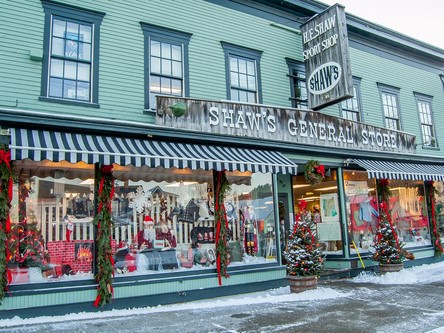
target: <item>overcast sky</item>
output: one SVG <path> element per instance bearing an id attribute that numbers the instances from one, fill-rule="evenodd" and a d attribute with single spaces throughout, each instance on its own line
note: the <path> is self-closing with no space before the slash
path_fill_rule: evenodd
<path id="1" fill-rule="evenodd" d="M 444 49 L 444 0 L 320 0 L 324 4 L 331 5 L 338 3 L 344 5 L 346 12 L 375 23 L 435 46 Z"/>

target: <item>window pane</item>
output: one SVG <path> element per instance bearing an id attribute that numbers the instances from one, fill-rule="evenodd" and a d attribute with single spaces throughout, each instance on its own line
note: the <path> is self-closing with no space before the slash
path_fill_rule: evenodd
<path id="1" fill-rule="evenodd" d="M 91 26 L 81 25 L 80 26 L 80 40 L 89 43 L 91 43 Z"/>
<path id="2" fill-rule="evenodd" d="M 151 55 L 153 56 L 160 57 L 160 42 L 152 40 L 151 41 Z"/>
<path id="3" fill-rule="evenodd" d="M 55 59 L 51 59 L 51 70 L 50 75 L 52 76 L 63 77 L 63 60 Z"/>
<path id="4" fill-rule="evenodd" d="M 252 61 L 248 61 L 247 64 L 247 73 L 250 75 L 255 75 L 255 63 Z"/>
<path id="5" fill-rule="evenodd" d="M 67 39 L 78 40 L 79 38 L 79 25 L 75 23 L 69 22 L 67 22 L 67 28 L 66 37 Z"/>
<path id="6" fill-rule="evenodd" d="M 181 47 L 177 45 L 172 45 L 172 59 L 174 60 L 181 61 L 182 59 L 182 54 Z"/>
<path id="7" fill-rule="evenodd" d="M 162 94 L 171 95 L 171 80 L 168 78 L 161 77 L 161 92 Z"/>
<path id="8" fill-rule="evenodd" d="M 166 59 L 162 59 L 161 65 L 162 63 L 161 73 L 165 75 L 170 75 L 172 74 L 171 69 L 171 61 Z"/>
<path id="9" fill-rule="evenodd" d="M 230 57 L 230 70 L 233 71 L 237 72 L 238 71 L 238 67 L 237 58 L 233 57 Z"/>
<path id="10" fill-rule="evenodd" d="M 59 38 L 55 38 L 55 36 L 52 40 L 52 55 L 63 56 L 64 52 L 64 40 Z"/>
<path id="11" fill-rule="evenodd" d="M 90 82 L 90 65 L 88 64 L 79 63 L 78 66 L 78 80 Z"/>
<path id="12" fill-rule="evenodd" d="M 181 62 L 173 61 L 172 64 L 173 68 L 172 69 L 172 75 L 178 77 L 182 77 L 182 64 Z"/>
<path id="13" fill-rule="evenodd" d="M 89 61 L 91 58 L 91 44 L 83 43 L 79 43 L 79 59 L 85 60 Z"/>
<path id="14" fill-rule="evenodd" d="M 51 78 L 50 80 L 50 84 L 49 95 L 52 97 L 62 97 L 62 90 L 63 80 L 61 79 Z"/>
<path id="15" fill-rule="evenodd" d="M 245 73 L 245 74 L 247 73 L 246 66 L 246 60 L 242 59 L 239 59 L 239 72 L 241 73 Z"/>
<path id="16" fill-rule="evenodd" d="M 68 80 L 64 80 L 63 95 L 63 97 L 73 99 L 77 98 L 76 97 L 76 82 L 74 81 Z"/>
<path id="17" fill-rule="evenodd" d="M 181 80 L 177 80 L 173 79 L 171 80 L 172 88 L 172 95 L 178 96 L 182 96 L 182 89 L 181 84 L 182 86 L 182 82 Z"/>
<path id="18" fill-rule="evenodd" d="M 230 73 L 231 77 L 231 86 L 235 87 L 239 87 L 239 77 L 237 72 L 232 72 Z"/>
<path id="19" fill-rule="evenodd" d="M 62 37 L 62 38 L 65 37 L 65 21 L 57 20 L 59 19 L 54 19 L 53 24 L 53 36 Z"/>
<path id="20" fill-rule="evenodd" d="M 161 43 L 161 57 L 164 58 L 171 59 L 171 44 L 165 43 Z"/>
<path id="21" fill-rule="evenodd" d="M 256 84 L 255 77 L 253 76 L 248 76 L 248 89 L 251 90 L 256 90 Z"/>
<path id="22" fill-rule="evenodd" d="M 76 80 L 77 76 L 76 70 L 77 68 L 76 63 L 71 61 L 65 61 L 65 65 L 64 70 L 65 70 L 64 74 L 64 78 Z"/>
<path id="23" fill-rule="evenodd" d="M 237 89 L 232 89 L 230 90 L 231 100 L 235 101 L 239 101 L 239 93 Z"/>
<path id="24" fill-rule="evenodd" d="M 247 92 L 242 90 L 240 90 L 239 93 L 239 101 L 242 102 L 248 102 L 247 96 Z"/>
<path id="25" fill-rule="evenodd" d="M 160 58 L 152 57 L 151 57 L 151 67 L 150 69 L 151 73 L 156 73 L 160 74 L 161 73 L 160 66 Z"/>
<path id="26" fill-rule="evenodd" d="M 78 54 L 78 42 L 77 42 L 70 40 L 66 40 L 65 56 L 68 57 L 73 58 L 77 58 Z"/>
<path id="27" fill-rule="evenodd" d="M 239 87 L 245 89 L 247 89 L 247 76 L 244 74 L 240 74 L 239 77 Z"/>
<path id="28" fill-rule="evenodd" d="M 89 83 L 82 82 L 78 82 L 77 85 L 77 99 L 82 100 L 89 100 Z"/>
<path id="29" fill-rule="evenodd" d="M 250 92 L 248 92 L 247 95 L 247 101 L 250 103 L 256 103 L 256 93 Z"/>
<path id="30" fill-rule="evenodd" d="M 156 76 L 151 76 L 150 79 L 150 91 L 154 93 L 160 93 L 160 78 Z"/>

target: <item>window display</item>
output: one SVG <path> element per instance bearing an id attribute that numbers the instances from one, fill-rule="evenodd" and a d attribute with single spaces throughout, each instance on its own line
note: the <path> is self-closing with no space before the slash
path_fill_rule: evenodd
<path id="1" fill-rule="evenodd" d="M 350 240 L 350 252 L 355 255 L 357 250 L 360 252 L 368 252 L 372 246 L 375 234 L 377 229 L 379 213 L 375 187 L 375 179 L 369 179 L 366 171 L 356 171 L 344 170 L 343 174 L 347 222 Z"/>
<path id="2" fill-rule="evenodd" d="M 325 177 L 321 182 L 314 185 L 307 184 L 303 174 L 293 177 L 293 193 L 295 205 L 295 209 L 296 219 L 301 214 L 305 214 L 305 218 L 315 222 L 317 235 L 323 248 L 323 252 L 329 254 L 343 254 L 338 193 L 336 169 L 325 173 Z"/>
<path id="3" fill-rule="evenodd" d="M 215 268 L 216 255 L 215 242 L 213 171 L 165 169 L 161 171 L 142 168 L 113 166 L 114 190 L 111 203 L 112 233 L 112 246 L 115 277 L 195 269 Z M 94 168 L 84 165 L 64 170 L 54 163 L 38 167 L 35 162 L 20 161 L 23 172 L 18 183 L 14 188 L 11 213 L 12 230 L 9 242 L 10 259 L 8 265 L 12 275 L 12 284 L 57 281 L 67 281 L 75 279 L 94 279 L 92 270 L 94 258 Z M 228 221 L 228 254 L 230 265 L 256 264 L 277 261 L 273 196 L 271 182 L 271 174 L 252 174 L 248 172 L 227 172 L 230 189 L 225 199 L 226 216 Z"/>

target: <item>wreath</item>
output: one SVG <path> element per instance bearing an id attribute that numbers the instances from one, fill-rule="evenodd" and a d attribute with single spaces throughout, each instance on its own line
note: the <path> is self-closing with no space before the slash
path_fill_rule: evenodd
<path id="1" fill-rule="evenodd" d="M 325 178 L 325 167 L 318 162 L 320 161 L 313 160 L 309 160 L 305 165 L 305 171 L 304 173 L 306 182 L 312 184 L 310 185 L 315 185 L 321 183 Z"/>

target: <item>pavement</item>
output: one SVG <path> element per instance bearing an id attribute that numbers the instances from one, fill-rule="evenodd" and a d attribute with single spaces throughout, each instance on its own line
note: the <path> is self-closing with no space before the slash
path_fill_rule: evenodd
<path id="1" fill-rule="evenodd" d="M 232 297 L 181 304 L 180 306 L 162 307 L 162 311 L 143 313 L 133 312 L 112 316 L 109 312 L 95 318 L 68 317 L 60 322 L 36 323 L 0 328 L 0 332 L 16 333 L 35 332 L 66 332 L 111 333 L 118 332 L 193 333 L 197 332 L 232 333 L 307 332 L 332 333 L 389 332 L 440 333 L 444 332 L 444 281 L 428 284 L 388 285 L 365 283 L 357 283 L 350 279 L 320 280 L 316 291 L 307 291 L 292 298 L 289 293 L 277 297 L 264 298 L 261 302 L 250 301 L 234 303 Z M 214 303 L 212 307 L 198 305 Z"/>

